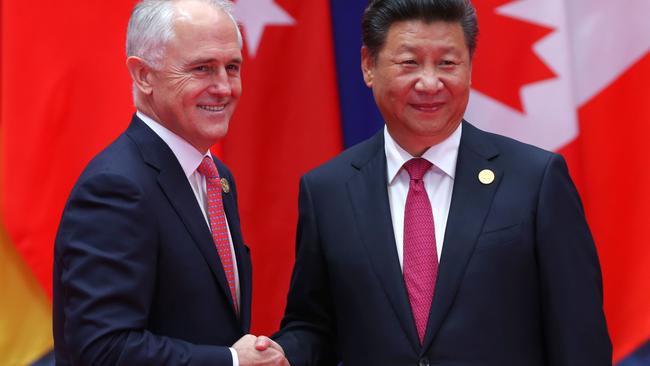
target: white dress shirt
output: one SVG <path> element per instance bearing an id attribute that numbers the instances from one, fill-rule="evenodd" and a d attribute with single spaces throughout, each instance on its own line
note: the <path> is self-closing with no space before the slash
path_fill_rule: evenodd
<path id="1" fill-rule="evenodd" d="M 138 110 L 135 114 L 164 141 L 172 151 L 180 164 L 186 176 L 205 219 L 206 225 L 210 228 L 209 218 L 207 214 L 207 190 L 205 177 L 198 172 L 197 169 L 205 156 L 212 158 L 211 154 L 209 150 L 205 153 L 201 153 L 188 142 Z M 234 248 L 228 222 L 226 217 L 226 226 L 228 233 L 234 271 L 236 296 L 235 300 L 239 308 L 240 300 L 240 293 L 238 271 Z M 232 348 L 230 348 L 233 358 L 233 366 L 239 366 L 239 363 L 236 351 Z"/>
<path id="2" fill-rule="evenodd" d="M 444 237 L 452 195 L 458 153 L 462 131 L 462 124 L 459 124 L 456 130 L 446 139 L 425 151 L 421 157 L 434 165 L 426 172 L 423 178 L 424 185 L 431 204 L 434 223 L 437 253 L 440 260 L 442 254 Z M 389 201 L 394 232 L 400 266 L 403 270 L 403 245 L 405 204 L 409 188 L 410 178 L 408 172 L 402 167 L 406 162 L 414 157 L 397 144 L 385 126 L 384 131 L 385 151 L 387 162 L 387 182 Z"/>

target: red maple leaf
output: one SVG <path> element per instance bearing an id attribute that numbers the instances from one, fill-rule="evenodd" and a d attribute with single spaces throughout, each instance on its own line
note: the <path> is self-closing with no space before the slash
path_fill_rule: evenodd
<path id="1" fill-rule="evenodd" d="M 533 52 L 533 45 L 554 30 L 497 13 L 495 9 L 513 0 L 480 0 L 474 2 L 478 14 L 480 33 L 473 64 L 472 87 L 476 90 L 493 98 L 519 111 L 524 112 L 520 95 L 521 88 L 527 84 L 556 77 L 552 70 Z"/>

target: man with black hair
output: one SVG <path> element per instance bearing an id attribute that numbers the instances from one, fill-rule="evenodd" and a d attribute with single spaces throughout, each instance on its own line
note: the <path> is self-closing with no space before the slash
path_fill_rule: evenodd
<path id="1" fill-rule="evenodd" d="M 472 61 L 478 29 L 476 14 L 469 0 L 377 0 L 370 3 L 363 16 L 362 72 L 387 125 L 382 131 L 301 178 L 296 261 L 281 331 L 275 337 L 292 365 L 348 365 L 543 366 L 611 366 L 611 346 L 602 307 L 602 280 L 597 255 L 578 195 L 562 156 L 479 130 L 463 119 L 470 92 Z"/>

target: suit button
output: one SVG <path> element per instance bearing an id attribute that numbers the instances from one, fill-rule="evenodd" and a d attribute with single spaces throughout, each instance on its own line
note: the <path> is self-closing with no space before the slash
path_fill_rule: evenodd
<path id="1" fill-rule="evenodd" d="M 429 366 L 429 360 L 426 358 L 421 358 L 418 363 L 418 366 Z"/>

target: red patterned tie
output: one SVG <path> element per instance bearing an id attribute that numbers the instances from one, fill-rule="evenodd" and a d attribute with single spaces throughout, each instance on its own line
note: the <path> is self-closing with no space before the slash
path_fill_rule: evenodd
<path id="1" fill-rule="evenodd" d="M 423 342 L 436 282 L 438 267 L 438 257 L 436 248 L 435 231 L 431 205 L 424 186 L 423 177 L 432 164 L 423 158 L 414 158 L 403 164 L 410 177 L 409 189 L 406 201 L 404 220 L 403 274 L 420 341 Z"/>
<path id="2" fill-rule="evenodd" d="M 233 258 L 226 223 L 222 200 L 220 179 L 219 174 L 212 158 L 205 156 L 197 170 L 205 177 L 206 181 L 208 208 L 208 214 L 212 237 L 215 245 L 226 276 L 235 307 L 235 310 L 238 314 L 238 307 L 236 293 L 234 268 L 233 265 Z"/>

